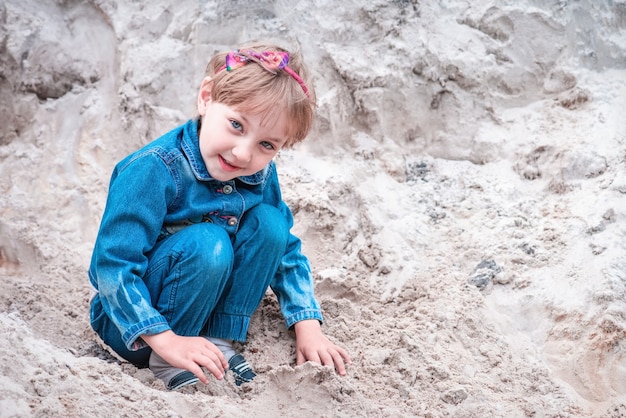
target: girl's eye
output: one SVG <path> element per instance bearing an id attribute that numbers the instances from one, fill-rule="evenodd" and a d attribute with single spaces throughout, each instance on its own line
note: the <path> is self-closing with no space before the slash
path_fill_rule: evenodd
<path id="1" fill-rule="evenodd" d="M 275 149 L 274 145 L 269 142 L 265 141 L 262 141 L 261 144 L 265 149 L 269 150 L 273 150 Z"/>
<path id="2" fill-rule="evenodd" d="M 232 127 L 236 130 L 241 131 L 243 130 L 243 126 L 237 121 L 235 120 L 231 120 L 230 122 Z"/>

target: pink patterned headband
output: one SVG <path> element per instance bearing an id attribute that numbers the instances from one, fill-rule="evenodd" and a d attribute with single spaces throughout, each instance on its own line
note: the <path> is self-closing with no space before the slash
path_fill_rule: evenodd
<path id="1" fill-rule="evenodd" d="M 248 50 L 235 50 L 227 54 L 226 59 L 226 64 L 219 69 L 218 73 L 224 70 L 231 71 L 241 67 L 251 62 L 256 62 L 275 75 L 278 70 L 283 70 L 298 82 L 305 94 L 310 98 L 308 89 L 300 76 L 287 65 L 289 61 L 289 52 L 267 51 L 259 53 Z"/>

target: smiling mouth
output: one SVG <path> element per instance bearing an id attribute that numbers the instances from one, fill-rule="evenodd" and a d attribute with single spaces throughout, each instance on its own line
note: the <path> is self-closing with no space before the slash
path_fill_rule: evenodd
<path id="1" fill-rule="evenodd" d="M 240 169 L 240 167 L 233 165 L 230 163 L 220 155 L 221 156 L 218 156 L 221 167 L 226 171 L 231 171 L 229 172 L 235 171 Z"/>

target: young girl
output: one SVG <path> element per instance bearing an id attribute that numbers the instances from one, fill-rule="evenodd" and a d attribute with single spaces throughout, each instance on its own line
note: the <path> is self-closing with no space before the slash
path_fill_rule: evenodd
<path id="1" fill-rule="evenodd" d="M 89 271 L 90 282 L 97 291 L 90 305 L 91 324 L 102 340 L 123 358 L 139 366 L 149 366 L 170 390 L 200 381 L 209 383 L 202 366 L 220 380 L 228 369 L 232 371 L 237 385 L 253 380 L 255 374 L 244 358 L 233 350 L 233 341 L 245 341 L 250 319 L 269 286 L 277 296 L 287 327 L 295 328 L 297 364 L 311 361 L 334 367 L 340 375 L 345 375 L 350 359 L 346 351 L 333 343 L 321 332 L 322 313 L 314 295 L 314 285 L 308 260 L 301 252 L 301 241 L 289 232 L 293 224 L 292 212 L 283 201 L 273 158 L 281 148 L 292 146 L 305 138 L 312 124 L 315 105 L 315 92 L 299 55 L 271 45 L 251 44 L 230 52 L 217 54 L 209 63 L 197 97 L 198 116 L 123 159 L 113 170 L 108 196 Z"/>

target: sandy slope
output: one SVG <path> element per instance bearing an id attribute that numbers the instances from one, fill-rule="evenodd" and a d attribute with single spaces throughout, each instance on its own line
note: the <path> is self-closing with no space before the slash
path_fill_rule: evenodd
<path id="1" fill-rule="evenodd" d="M 626 416 L 626 264 L 624 239 L 626 235 L 626 3 L 622 1 L 537 2 L 533 1 L 424 2 L 410 1 L 302 1 L 48 2 L 10 0 L 0 5 L 0 332 L 0 416 L 250 416 L 319 416 L 534 417 Z M 211 53 L 253 38 L 277 38 L 302 49 L 315 74 L 319 100 L 318 124 L 306 143 L 277 157 L 285 198 L 295 211 L 298 233 L 313 264 L 328 334 L 351 351 L 354 363 L 345 379 L 313 363 L 295 368 L 293 335 L 284 328 L 275 299 L 269 294 L 253 321 L 248 342 L 241 347 L 260 375 L 254 383 L 240 390 L 230 381 L 170 393 L 146 371 L 118 361 L 97 340 L 87 322 L 88 289 L 86 272 L 113 164 L 128 153 L 193 115 L 194 94 Z"/>

